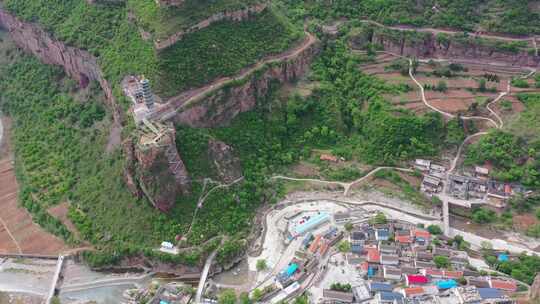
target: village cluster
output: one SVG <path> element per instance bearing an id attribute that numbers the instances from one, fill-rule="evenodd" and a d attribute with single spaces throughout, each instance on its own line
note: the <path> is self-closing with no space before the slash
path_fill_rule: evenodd
<path id="1" fill-rule="evenodd" d="M 434 235 L 419 225 L 400 220 L 388 220 L 380 213 L 353 210 L 331 214 L 324 212 L 299 212 L 287 218 L 289 226 L 283 237 L 283 241 L 286 246 L 295 246 L 293 255 L 274 277 L 272 283 L 263 287 L 262 303 L 276 303 L 308 291 L 314 303 L 366 303 L 376 304 L 416 303 L 514 303 L 510 296 L 519 289 L 519 283 L 507 277 L 487 274 L 472 267 L 469 254 L 465 251 L 459 249 L 457 242 L 439 233 Z M 507 253 L 499 252 L 499 259 L 511 259 Z"/>
<path id="2" fill-rule="evenodd" d="M 500 211 L 506 207 L 508 199 L 517 194 L 526 192 L 522 185 L 515 183 L 505 183 L 489 178 L 490 169 L 486 167 L 475 166 L 473 171 L 464 171 L 463 174 L 450 174 L 445 166 L 437 164 L 430 160 L 420 159 L 415 159 L 414 168 L 422 173 L 424 177 L 421 186 L 421 190 L 429 195 L 441 195 L 449 198 L 450 203 L 470 208 L 477 206 L 483 205 L 496 211 Z"/>

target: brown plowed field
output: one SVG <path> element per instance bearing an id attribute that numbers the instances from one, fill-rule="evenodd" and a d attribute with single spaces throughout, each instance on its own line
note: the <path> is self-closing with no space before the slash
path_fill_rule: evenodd
<path id="1" fill-rule="evenodd" d="M 27 210 L 18 206 L 17 199 L 18 184 L 16 180 L 12 162 L 12 158 L 4 153 L 4 156 L 0 158 L 0 253 L 15 253 L 36 254 L 55 255 L 67 248 L 63 241 L 47 232 L 33 222 L 31 217 Z M 9 134 L 9 129 L 6 125 L 4 136 L 7 138 Z"/>

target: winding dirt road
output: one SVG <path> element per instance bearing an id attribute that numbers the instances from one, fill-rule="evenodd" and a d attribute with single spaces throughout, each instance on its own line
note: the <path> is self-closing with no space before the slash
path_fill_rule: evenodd
<path id="1" fill-rule="evenodd" d="M 290 177 L 278 175 L 271 177 L 271 179 L 277 179 L 293 181 L 297 181 L 317 183 L 332 185 L 337 185 L 343 188 L 344 190 L 343 194 L 345 197 L 348 196 L 351 188 L 356 186 L 375 174 L 379 171 L 384 170 L 395 170 L 405 172 L 415 172 L 411 169 L 407 168 L 394 167 L 383 166 L 375 168 L 362 177 L 358 179 L 351 182 L 327 181 L 319 179 L 299 178 Z"/>
<path id="2" fill-rule="evenodd" d="M 459 31 L 447 29 L 425 27 L 421 28 L 405 25 L 399 25 L 391 26 L 385 25 L 375 21 L 369 20 L 360 20 L 360 22 L 374 25 L 380 27 L 393 30 L 402 31 L 412 31 L 436 34 L 446 34 L 450 35 L 463 34 L 465 31 Z M 471 37 L 506 41 L 513 42 L 531 42 L 535 50 L 536 55 L 538 56 L 538 50 L 536 44 L 537 36 L 523 37 L 514 37 L 498 35 L 494 34 L 478 33 L 470 33 Z"/>

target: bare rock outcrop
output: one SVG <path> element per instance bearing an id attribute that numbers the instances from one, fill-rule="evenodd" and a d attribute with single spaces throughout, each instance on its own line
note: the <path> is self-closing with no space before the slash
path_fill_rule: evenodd
<path id="1" fill-rule="evenodd" d="M 537 274 L 533 283 L 530 290 L 531 290 L 530 299 L 533 300 L 540 300 L 540 274 Z"/>
<path id="2" fill-rule="evenodd" d="M 249 111 L 255 107 L 258 99 L 267 95 L 273 83 L 282 83 L 295 81 L 306 73 L 312 61 L 319 51 L 321 47 L 317 42 L 310 45 L 295 56 L 285 61 L 271 63 L 247 76 L 246 79 L 238 80 L 229 84 L 224 87 L 209 94 L 205 99 L 190 106 L 181 112 L 176 114 L 172 119 L 178 124 L 204 128 L 222 126 L 226 125 L 235 117 L 240 113 Z"/>
<path id="3" fill-rule="evenodd" d="M 190 179 L 186 168 L 177 150 L 175 140 L 175 129 L 171 127 L 159 128 L 160 133 L 156 134 L 150 132 L 141 135 L 135 147 L 136 170 L 139 186 L 144 194 L 156 208 L 164 212 L 168 212 L 175 204 L 177 197 L 190 192 Z"/>
<path id="4" fill-rule="evenodd" d="M 235 154 L 235 152 L 233 148 L 222 141 L 211 139 L 208 144 L 208 150 L 209 158 L 212 162 L 221 181 L 228 184 L 242 177 L 242 168 L 240 160 Z"/>
<path id="5" fill-rule="evenodd" d="M 534 49 L 530 49 L 515 47 L 508 47 L 510 42 L 506 42 L 506 47 L 503 45 L 505 42 L 491 38 L 483 38 L 477 37 L 472 34 L 464 37 L 448 34 L 437 36 L 433 33 L 429 32 L 390 30 L 384 30 L 378 28 L 372 31 L 364 31 L 352 37 L 350 41 L 354 48 L 360 48 L 364 46 L 369 42 L 374 44 L 381 45 L 385 51 L 404 56 L 412 57 L 425 58 L 458 59 L 479 63 L 486 62 L 500 62 L 517 66 L 540 67 L 540 56 L 535 55 Z"/>
<path id="6" fill-rule="evenodd" d="M 113 115 L 115 122 L 121 123 L 123 117 L 121 108 L 117 103 L 113 95 L 111 87 L 105 78 L 96 58 L 87 51 L 68 46 L 62 42 L 56 39 L 42 29 L 38 25 L 22 21 L 0 8 L 0 27 L 5 28 L 10 34 L 17 46 L 39 58 L 43 63 L 62 66 L 66 73 L 73 78 L 78 81 L 81 87 L 86 87 L 90 80 L 97 81 L 100 85 L 105 94 L 108 105 Z"/>

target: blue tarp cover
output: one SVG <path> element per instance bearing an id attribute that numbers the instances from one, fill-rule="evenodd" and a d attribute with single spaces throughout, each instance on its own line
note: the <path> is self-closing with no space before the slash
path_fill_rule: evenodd
<path id="1" fill-rule="evenodd" d="M 292 263 L 294 264 L 289 265 L 286 271 L 287 275 L 287 276 L 291 276 L 298 269 L 298 265 L 296 263 Z"/>
<path id="2" fill-rule="evenodd" d="M 437 287 L 440 289 L 448 289 L 453 288 L 458 286 L 457 282 L 451 279 L 449 280 L 445 280 L 437 282 Z"/>

